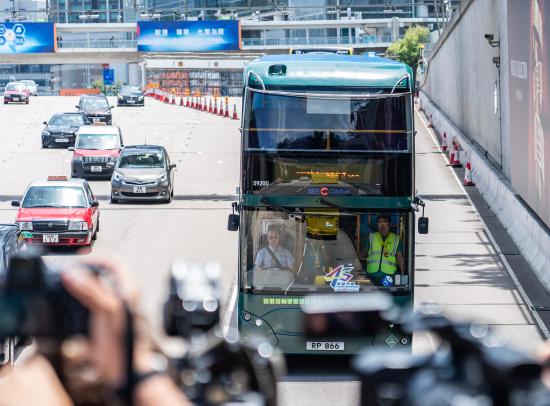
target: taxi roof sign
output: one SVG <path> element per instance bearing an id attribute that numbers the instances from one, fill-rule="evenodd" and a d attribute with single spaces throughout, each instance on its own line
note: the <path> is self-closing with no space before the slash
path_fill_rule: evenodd
<path id="1" fill-rule="evenodd" d="M 68 181 L 68 180 L 67 176 L 48 176 L 47 181 Z"/>

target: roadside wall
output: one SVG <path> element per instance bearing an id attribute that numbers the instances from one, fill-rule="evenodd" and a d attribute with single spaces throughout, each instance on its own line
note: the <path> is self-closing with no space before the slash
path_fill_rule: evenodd
<path id="1" fill-rule="evenodd" d="M 550 132 L 550 104 L 549 55 L 550 29 L 544 32 L 544 27 L 550 27 L 550 2 L 542 0 L 463 0 L 460 12 L 456 14 L 431 53 L 426 70 L 421 82 L 420 102 L 427 115 L 432 117 L 434 129 L 440 135 L 446 132 L 449 142 L 456 141 L 461 146 L 461 162 L 470 161 L 473 167 L 473 179 L 480 193 L 512 238 L 546 290 L 550 292 L 550 206 L 547 202 L 550 195 L 550 165 L 545 165 L 545 156 L 550 156 L 550 137 L 543 135 Z M 494 41 L 500 41 L 499 46 L 491 48 L 484 34 L 494 34 Z M 499 69 L 494 61 L 494 57 L 500 57 Z"/>
<path id="2" fill-rule="evenodd" d="M 493 62 L 493 57 L 499 57 L 499 48 L 490 46 L 484 35 L 493 33 L 495 40 L 507 37 L 501 33 L 506 27 L 506 23 L 499 25 L 499 21 L 506 21 L 506 0 L 472 0 L 463 2 L 461 13 L 456 14 L 431 53 L 422 90 L 450 119 L 454 125 L 481 147 L 498 166 L 503 168 L 503 172 L 509 179 L 509 143 L 505 139 L 507 133 L 499 131 L 505 126 L 500 123 L 500 110 L 503 100 L 497 96 L 508 94 L 500 90 L 506 83 L 499 84 L 499 76 L 497 67 Z"/>

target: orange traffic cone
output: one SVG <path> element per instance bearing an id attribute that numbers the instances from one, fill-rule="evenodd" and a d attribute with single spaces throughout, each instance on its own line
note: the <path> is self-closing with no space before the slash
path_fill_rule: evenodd
<path id="1" fill-rule="evenodd" d="M 202 110 L 202 98 L 199 98 L 198 101 L 197 106 L 197 110 L 200 110 L 198 111 Z"/>
<path id="2" fill-rule="evenodd" d="M 190 107 L 190 102 L 189 97 L 186 97 L 186 102 L 185 107 Z"/>
<path id="3" fill-rule="evenodd" d="M 217 101 L 215 99 L 214 101 L 213 114 L 217 115 L 218 113 Z"/>
<path id="4" fill-rule="evenodd" d="M 453 149 L 454 147 L 454 154 L 453 152 L 454 159 L 451 163 L 452 167 L 462 167 L 462 165 L 460 161 L 460 155 L 457 143 L 454 143 Z"/>
<path id="5" fill-rule="evenodd" d="M 236 108 L 236 104 L 234 104 L 233 115 L 232 114 L 232 119 L 237 120 L 238 120 L 237 110 Z"/>
<path id="6" fill-rule="evenodd" d="M 182 106 L 184 106 L 184 100 L 183 96 L 180 96 L 180 101 L 179 105 Z"/>
<path id="7" fill-rule="evenodd" d="M 172 95 L 171 98 L 171 104 L 174 105 L 176 104 L 175 98 L 176 99 L 175 95 Z"/>
<path id="8" fill-rule="evenodd" d="M 469 161 L 466 164 L 465 175 L 463 184 L 465 185 L 463 186 L 475 186 L 475 184 L 472 180 L 471 167 L 471 165 Z"/>
<path id="9" fill-rule="evenodd" d="M 202 111 L 208 111 L 208 107 L 207 102 L 205 97 Z"/>
<path id="10" fill-rule="evenodd" d="M 220 101 L 220 105 L 219 116 L 224 116 L 223 101 Z"/>
<path id="11" fill-rule="evenodd" d="M 433 123 L 432 114 L 430 114 L 429 117 L 428 128 L 433 128 Z"/>
<path id="12" fill-rule="evenodd" d="M 212 99 L 209 100 L 208 112 L 211 113 L 213 112 L 212 103 Z"/>
<path id="13" fill-rule="evenodd" d="M 446 132 L 444 132 L 442 138 L 441 146 L 441 150 L 444 152 L 446 151 L 448 147 L 448 143 L 447 139 Z"/>
<path id="14" fill-rule="evenodd" d="M 230 118 L 229 117 L 229 109 L 227 101 L 226 102 L 226 109 L 225 107 L 224 117 Z"/>

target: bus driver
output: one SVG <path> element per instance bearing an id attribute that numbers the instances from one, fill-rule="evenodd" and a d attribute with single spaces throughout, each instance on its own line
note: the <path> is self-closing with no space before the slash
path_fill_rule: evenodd
<path id="1" fill-rule="evenodd" d="M 256 256 L 255 263 L 255 269 L 271 269 L 275 268 L 279 269 L 292 271 L 294 268 L 294 259 L 290 251 L 280 245 L 280 232 L 278 227 L 272 224 L 268 227 L 267 236 L 267 245 L 259 250 Z"/>

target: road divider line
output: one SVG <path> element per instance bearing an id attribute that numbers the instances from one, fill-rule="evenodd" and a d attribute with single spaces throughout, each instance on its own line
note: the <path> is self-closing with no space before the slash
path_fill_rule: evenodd
<path id="1" fill-rule="evenodd" d="M 231 295 L 228 305 L 225 310 L 224 316 L 223 329 L 223 337 L 227 337 L 229 330 L 231 326 L 231 318 L 235 311 L 236 302 L 238 294 L 238 285 L 234 283 Z M 237 325 L 232 327 L 237 328 Z"/>

